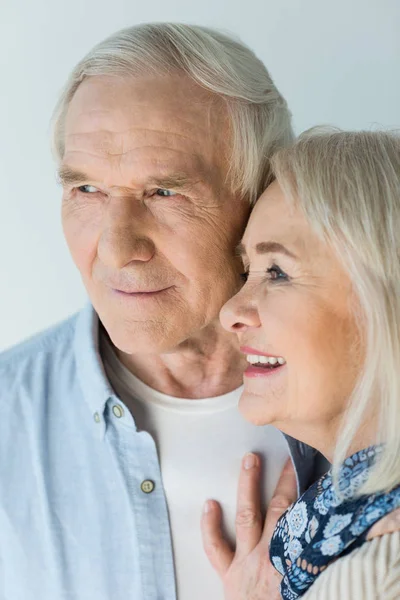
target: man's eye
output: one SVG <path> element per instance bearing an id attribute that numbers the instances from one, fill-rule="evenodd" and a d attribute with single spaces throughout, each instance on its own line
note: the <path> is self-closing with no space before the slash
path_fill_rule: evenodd
<path id="1" fill-rule="evenodd" d="M 270 275 L 270 280 L 273 281 L 289 281 L 289 276 L 284 272 L 280 268 L 280 267 L 274 264 L 269 268 L 268 268 L 266 272 Z"/>
<path id="2" fill-rule="evenodd" d="M 156 192 L 157 195 L 164 197 L 171 197 L 177 195 L 177 193 L 167 189 L 157 189 Z"/>
<path id="3" fill-rule="evenodd" d="M 98 188 L 95 187 L 90 185 L 82 185 L 77 188 L 79 192 L 81 192 L 85 194 L 91 194 L 99 192 Z"/>

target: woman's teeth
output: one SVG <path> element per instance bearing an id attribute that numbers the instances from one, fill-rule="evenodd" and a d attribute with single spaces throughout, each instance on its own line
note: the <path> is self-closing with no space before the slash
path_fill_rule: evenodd
<path id="1" fill-rule="evenodd" d="M 254 365 L 255 364 L 266 364 L 274 366 L 281 366 L 285 364 L 286 363 L 285 359 L 281 357 L 277 357 L 269 356 L 270 357 L 259 355 L 247 355 L 246 358 L 249 363 Z"/>

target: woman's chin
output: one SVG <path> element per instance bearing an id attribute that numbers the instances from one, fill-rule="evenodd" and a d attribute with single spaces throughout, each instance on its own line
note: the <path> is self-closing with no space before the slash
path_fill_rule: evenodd
<path id="1" fill-rule="evenodd" d="M 240 412 L 244 419 L 253 424 L 259 426 L 274 424 L 279 418 L 278 411 L 278 407 L 280 408 L 279 413 L 282 414 L 282 405 L 278 403 L 277 399 L 273 399 L 251 393 L 247 391 L 245 386 L 240 399 L 238 407 Z"/>

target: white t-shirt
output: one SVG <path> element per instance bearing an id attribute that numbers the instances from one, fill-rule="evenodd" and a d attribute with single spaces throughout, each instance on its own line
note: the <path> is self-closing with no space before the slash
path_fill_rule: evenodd
<path id="1" fill-rule="evenodd" d="M 242 388 L 221 396 L 199 400 L 174 398 L 154 390 L 135 377 L 119 360 L 110 342 L 103 334 L 101 348 L 105 371 L 115 392 L 131 411 L 138 429 L 146 431 L 152 435 L 157 445 L 165 494 L 169 511 L 178 595 L 178 600 L 222 600 L 222 586 L 203 551 L 200 528 L 201 513 L 206 499 L 214 499 L 220 502 L 223 510 L 225 530 L 230 539 L 234 540 L 237 486 L 241 460 L 244 454 L 249 451 L 257 452 L 262 458 L 264 468 L 262 490 L 263 507 L 271 497 L 283 466 L 289 454 L 287 443 L 281 433 L 271 426 L 258 427 L 246 422 L 240 414 L 237 407 Z"/>

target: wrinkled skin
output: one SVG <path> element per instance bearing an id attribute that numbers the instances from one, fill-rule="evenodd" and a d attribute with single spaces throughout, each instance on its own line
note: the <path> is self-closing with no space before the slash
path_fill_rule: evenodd
<path id="1" fill-rule="evenodd" d="M 235 337 L 224 331 L 218 321 L 218 313 L 223 304 L 240 286 L 240 263 L 232 252 L 241 237 L 250 209 L 248 201 L 233 194 L 227 177 L 230 152 L 230 130 L 226 108 L 223 103 L 183 76 L 171 75 L 164 77 L 143 76 L 130 79 L 103 76 L 88 78 L 80 85 L 69 106 L 65 126 L 65 150 L 60 167 L 60 176 L 63 183 L 63 228 L 70 251 L 94 307 L 125 365 L 144 381 L 156 389 L 181 397 L 207 397 L 227 392 L 239 386 L 244 363 L 239 354 Z"/>
<path id="2" fill-rule="evenodd" d="M 245 419 L 260 425 L 272 424 L 289 435 L 321 451 L 331 461 L 339 427 L 362 368 L 364 353 L 356 316 L 357 302 L 350 277 L 331 247 L 315 233 L 299 206 L 288 201 L 276 181 L 264 193 L 256 204 L 243 237 L 244 267 L 248 273 L 246 283 L 236 295 L 226 303 L 221 312 L 221 321 L 226 329 L 237 334 L 241 346 L 248 346 L 262 353 L 282 358 L 287 362 L 284 366 L 271 372 L 268 376 L 244 377 L 244 388 L 239 407 Z M 353 452 L 367 446 L 364 431 L 363 438 L 357 441 Z"/>
<path id="3" fill-rule="evenodd" d="M 221 529 L 221 508 L 217 502 L 209 500 L 206 505 L 209 510 L 204 512 L 201 524 L 204 548 L 211 564 L 220 577 L 223 584 L 225 600 L 281 600 L 280 589 L 281 577 L 269 560 L 269 543 L 277 521 L 289 506 L 296 499 L 297 491 L 294 470 L 290 460 L 283 471 L 274 495 L 270 503 L 265 520 L 262 514 L 259 491 L 260 477 L 260 459 L 251 453 L 244 458 L 240 475 L 238 488 L 236 530 L 236 548 L 232 549 L 224 538 Z M 246 463 L 249 458 L 253 460 L 252 466 L 246 468 Z"/>

